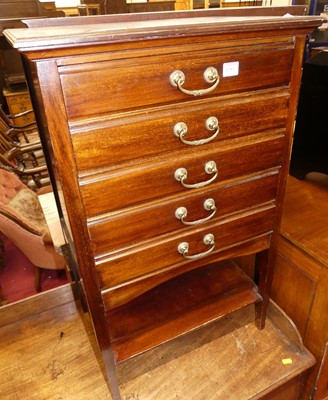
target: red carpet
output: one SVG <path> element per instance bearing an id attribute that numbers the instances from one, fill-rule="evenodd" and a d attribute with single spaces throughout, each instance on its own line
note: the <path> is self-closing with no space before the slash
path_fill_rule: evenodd
<path id="1" fill-rule="evenodd" d="M 2 288 L 3 295 L 7 301 L 9 303 L 29 297 L 36 294 L 34 287 L 34 268 L 30 261 L 25 257 L 23 253 L 18 249 L 0 232 L 0 238 L 3 242 L 5 249 L 3 256 L 3 262 L 1 267 L 0 265 L 0 284 Z M 64 270 L 52 270 L 42 269 L 41 282 L 42 292 L 67 283 L 68 281 Z"/>

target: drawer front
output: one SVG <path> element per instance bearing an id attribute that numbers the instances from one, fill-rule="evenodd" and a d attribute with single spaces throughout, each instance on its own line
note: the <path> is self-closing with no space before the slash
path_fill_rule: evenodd
<path id="1" fill-rule="evenodd" d="M 206 43 L 203 50 L 191 52 L 179 53 L 177 48 L 168 54 L 145 57 L 133 57 L 133 51 L 128 59 L 103 61 L 59 67 L 62 86 L 68 117 L 72 119 L 118 112 L 196 99 L 198 97 L 183 93 L 170 83 L 170 76 L 175 71 L 182 71 L 186 77 L 184 87 L 189 90 L 207 89 L 215 85 L 205 83 L 203 73 L 209 67 L 215 67 L 220 77 L 218 85 L 211 92 L 202 97 L 218 96 L 250 90 L 288 85 L 291 77 L 291 71 L 294 53 L 294 46 L 291 42 L 284 44 L 269 43 L 264 45 L 250 46 L 240 46 L 230 49 L 217 49 L 205 50 Z M 223 71 L 227 63 L 239 62 L 238 76 L 224 76 Z"/>
<path id="2" fill-rule="evenodd" d="M 176 172 L 182 168 L 187 171 L 188 177 L 184 183 L 195 184 L 206 182 L 210 182 L 205 188 L 210 188 L 211 183 L 217 183 L 227 179 L 277 166 L 281 163 L 285 137 L 279 130 L 276 134 L 268 135 L 261 134 L 249 140 L 242 141 L 235 140 L 235 147 L 230 144 L 234 141 L 229 141 L 229 146 L 221 146 L 217 151 L 209 152 L 200 152 L 196 155 L 184 156 L 180 153 L 169 159 L 154 160 L 153 164 L 146 164 L 137 168 L 126 169 L 80 178 L 80 188 L 87 216 L 89 217 L 125 208 L 155 199 L 161 199 L 165 196 L 181 193 L 188 196 L 193 189 L 187 189 L 175 179 Z M 214 161 L 216 163 L 217 173 L 206 173 L 205 168 Z"/>
<path id="3" fill-rule="evenodd" d="M 228 214 L 243 210 L 275 199 L 279 174 L 277 170 L 273 170 L 266 176 L 249 176 L 242 180 L 238 180 L 225 185 L 216 185 L 205 191 L 196 191 L 187 197 L 183 196 L 159 203 L 148 204 L 146 209 L 143 207 L 126 212 L 122 215 L 121 213 L 105 216 L 89 222 L 88 227 L 94 253 L 97 256 L 126 247 L 131 246 L 160 235 L 167 234 L 180 229 L 186 230 L 195 226 L 198 227 L 221 218 Z M 186 224 L 176 217 L 177 210 L 181 210 L 181 206 L 187 210 L 187 215 L 183 220 Z M 213 200 L 216 208 L 206 209 L 206 200 Z"/>
<path id="4" fill-rule="evenodd" d="M 24 104 L 31 107 L 31 100 L 29 94 L 16 94 L 18 95 L 14 95 L 6 96 L 6 100 L 9 107 L 13 107 L 16 105 L 20 106 L 18 105 Z"/>
<path id="5" fill-rule="evenodd" d="M 185 259 L 178 251 L 179 244 L 186 242 L 189 246 L 189 250 L 188 255 L 197 255 L 210 252 L 202 258 L 206 264 L 206 256 L 210 257 L 221 251 L 228 246 L 235 245 L 243 241 L 268 232 L 272 231 L 275 214 L 275 207 L 271 206 L 233 218 L 224 220 L 213 224 L 208 224 L 201 229 L 194 230 L 191 232 L 183 233 L 161 241 L 153 242 L 142 248 L 138 248 L 134 251 L 121 254 L 108 258 L 103 257 L 96 260 L 96 267 L 102 289 L 113 287 L 144 275 L 158 272 L 171 266 L 177 266 L 190 261 Z M 214 236 L 215 247 L 203 244 L 203 238 L 210 233 Z"/>
<path id="6" fill-rule="evenodd" d="M 11 114 L 17 114 L 22 112 L 27 111 L 32 109 L 32 106 L 30 102 L 22 102 L 20 103 L 16 103 L 10 106 L 9 109 Z"/>
<path id="7" fill-rule="evenodd" d="M 109 159 L 112 165 L 118 165 L 132 159 L 143 158 L 160 154 L 167 154 L 176 150 L 196 152 L 200 148 L 220 142 L 224 140 L 247 135 L 274 128 L 281 128 L 285 126 L 286 122 L 289 98 L 288 90 L 270 90 L 260 95 L 245 95 L 223 100 L 213 99 L 203 102 L 186 103 L 183 107 L 179 105 L 172 107 L 163 107 L 158 110 L 138 113 L 128 116 L 117 116 L 96 122 L 87 122 L 75 126 L 71 131 L 77 166 L 80 171 L 107 168 Z M 187 133 L 181 138 L 188 143 L 183 143 L 175 133 L 181 126 L 181 122 L 186 125 Z M 214 117 L 218 120 L 218 128 L 208 126 Z M 199 145 L 194 145 L 196 140 L 211 139 L 210 142 Z"/>
<path id="8" fill-rule="evenodd" d="M 6 99 L 8 106 L 10 114 L 15 115 L 32 109 L 31 100 L 29 94 L 23 94 L 21 95 L 7 96 Z M 12 119 L 13 124 L 19 126 L 26 125 L 35 121 L 34 113 L 30 113 L 23 116 L 17 117 Z"/>
<path id="9" fill-rule="evenodd" d="M 33 123 L 34 121 L 35 123 L 35 118 L 34 113 L 29 113 L 29 114 L 22 116 L 14 118 L 12 118 L 12 120 L 13 124 L 17 126 L 21 126 Z M 20 110 L 18 113 L 21 112 Z"/>

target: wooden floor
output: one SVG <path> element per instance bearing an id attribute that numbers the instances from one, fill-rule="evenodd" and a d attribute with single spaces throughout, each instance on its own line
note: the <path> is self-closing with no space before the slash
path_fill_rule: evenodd
<path id="1" fill-rule="evenodd" d="M 258 331 L 253 324 L 253 308 L 247 308 L 210 325 L 123 364 L 119 371 L 123 400 L 244 400 L 261 398 L 267 391 L 268 386 L 271 390 L 315 363 L 313 357 L 305 350 L 301 350 L 274 325 L 275 318 L 274 313 L 263 331 Z M 72 298 L 69 285 L 18 304 L 2 307 L 0 314 L 0 400 L 111 400 L 102 370 L 90 320 L 87 314 L 83 314 Z M 284 396 L 280 399 L 290 399 Z"/>

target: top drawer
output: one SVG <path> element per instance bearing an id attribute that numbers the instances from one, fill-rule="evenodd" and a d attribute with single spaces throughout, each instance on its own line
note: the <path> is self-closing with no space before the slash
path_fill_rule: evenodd
<path id="1" fill-rule="evenodd" d="M 196 90 L 208 88 L 214 88 L 201 97 L 218 96 L 224 94 L 277 86 L 288 85 L 290 80 L 294 51 L 293 42 L 286 43 L 240 46 L 227 49 L 206 49 L 202 50 L 178 53 L 179 48 L 175 48 L 166 54 L 155 55 L 144 57 L 135 57 L 134 51 L 123 59 L 106 60 L 91 62 L 78 64 L 59 67 L 60 74 L 68 118 L 82 118 L 94 115 L 113 113 L 158 105 L 191 100 L 199 97 L 183 93 L 170 83 L 170 75 L 175 71 L 182 71 L 186 77 L 183 87 L 189 90 Z M 204 71 L 209 67 L 214 67 L 219 73 L 219 83 L 205 83 L 204 78 Z M 236 62 L 234 72 L 236 76 L 229 76 L 229 65 Z"/>

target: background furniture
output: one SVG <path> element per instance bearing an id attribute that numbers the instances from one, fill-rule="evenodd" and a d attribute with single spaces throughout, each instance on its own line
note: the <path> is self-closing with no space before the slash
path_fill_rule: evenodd
<path id="1" fill-rule="evenodd" d="M 288 181 L 279 241 L 278 246 L 277 260 L 273 284 L 272 297 L 294 321 L 298 328 L 306 346 L 316 358 L 317 362 L 307 377 L 304 388 L 301 393 L 300 399 L 326 400 L 328 393 L 328 295 L 327 291 L 328 283 L 328 188 L 308 181 L 300 181 L 290 176 Z"/>
<path id="2" fill-rule="evenodd" d="M 0 0 L 0 19 L 16 18 L 27 17 L 34 17 L 38 16 L 49 17 L 63 16 L 62 12 L 57 12 L 55 4 L 55 1 L 51 1 L 44 3 L 37 0 Z"/>
<path id="3" fill-rule="evenodd" d="M 127 4 L 127 10 L 129 13 L 144 12 L 151 12 L 170 11 L 175 10 L 175 0 L 171 1 L 149 1 L 145 3 L 131 3 Z"/>
<path id="4" fill-rule="evenodd" d="M 317 52 L 321 48 L 328 49 L 328 29 L 321 29 L 316 28 L 310 36 L 308 47 L 309 47 L 309 53 L 311 56 Z M 328 6 L 326 0 L 308 0 L 307 2 L 310 15 L 319 15 L 324 12 L 328 18 Z M 298 2 L 301 0 L 297 0 Z"/>
<path id="5" fill-rule="evenodd" d="M 221 0 L 220 3 L 220 7 L 241 7 L 258 6 L 262 6 L 262 0 L 256 1 L 257 0 L 249 1 L 243 1 L 225 0 Z"/>
<path id="6" fill-rule="evenodd" d="M 3 242 L 0 237 L 0 269 L 3 265 L 3 258 L 4 246 Z M 5 297 L 4 297 L 1 285 L 0 283 L 0 307 L 6 304 L 7 302 Z"/>
<path id="7" fill-rule="evenodd" d="M 54 2 L 41 3 L 37 0 L 10 1 L 0 0 L 0 103 L 2 104 L 0 125 L 1 131 L 1 135 L 6 135 L 7 137 L 2 136 L 2 145 L 5 139 L 6 148 L 1 147 L 0 162 L 17 173 L 23 179 L 25 183 L 31 185 L 34 189 L 49 183 L 47 168 L 43 156 L 42 147 L 39 141 L 36 125 L 32 126 L 35 119 L 29 94 L 26 84 L 26 80 L 24 70 L 19 52 L 11 47 L 3 35 L 3 30 L 9 28 L 26 27 L 20 18 L 30 18 L 42 16 L 63 16 L 63 12 L 57 12 Z M 28 142 L 33 142 L 33 145 L 27 146 L 21 143 L 20 139 L 24 134 L 26 140 L 29 136 Z M 7 116 L 3 113 L 5 109 Z"/>
<path id="8" fill-rule="evenodd" d="M 192 0 L 176 0 L 175 5 L 175 10 L 179 11 L 180 10 L 188 10 L 192 9 Z"/>
<path id="9" fill-rule="evenodd" d="M 0 131 L 3 136 L 8 138 L 8 140 L 15 141 L 20 144 L 33 142 L 40 139 L 39 138 L 36 123 L 34 120 L 25 124 L 17 125 L 15 123 L 16 121 L 21 122 L 20 118 L 24 117 L 29 121 L 29 115 L 34 113 L 31 109 L 21 112 L 17 114 L 6 114 L 0 106 Z"/>
<path id="10" fill-rule="evenodd" d="M 39 188 L 50 183 L 48 171 L 44 156 L 43 150 L 35 122 L 20 126 L 12 125 L 11 119 L 14 121 L 34 113 L 30 110 L 14 115 L 6 115 L 0 107 L 0 164 L 8 170 L 15 172 L 26 185 L 33 189 Z"/>
<path id="11" fill-rule="evenodd" d="M 0 306 L 2 306 L 8 303 L 7 302 L 7 301 L 3 294 L 2 288 L 0 284 Z"/>
<path id="12" fill-rule="evenodd" d="M 255 304 L 257 327 L 264 327 L 269 300 L 274 258 L 292 135 L 306 34 L 322 22 L 316 17 L 222 18 L 217 11 L 176 13 L 98 18 L 99 29 L 94 30 L 94 18 L 77 19 L 78 25 L 69 26 L 69 36 L 64 23 L 53 30 L 51 37 L 44 35 L 48 29 L 8 30 L 5 34 L 14 46 L 24 45 L 23 54 L 30 72 L 29 78 L 44 143 L 60 181 L 53 182 L 55 188 L 60 188 L 60 212 L 68 239 L 74 241 L 79 270 L 115 400 L 120 398 L 116 373 L 116 365 L 165 342 L 249 305 Z M 256 277 L 251 280 L 230 258 L 256 253 Z M 35 22 L 41 26 L 50 26 L 52 21 Z M 101 100 L 93 93 L 101 91 Z"/>
<path id="13" fill-rule="evenodd" d="M 127 11 L 127 5 L 126 0 L 107 0 L 106 3 L 106 14 L 117 14 L 126 13 Z"/>
<path id="14" fill-rule="evenodd" d="M 20 84 L 25 83 L 25 77 L 20 55 L 17 51 L 10 46 L 8 42 L 5 38 L 2 33 L 4 29 L 9 28 L 22 27 L 26 27 L 20 20 L 12 19 L 0 19 L 0 86 L 0 103 L 5 105 L 5 99 L 3 91 L 6 86 L 10 87 L 13 84 Z"/>
<path id="15" fill-rule="evenodd" d="M 35 118 L 34 114 L 32 110 L 32 106 L 30 96 L 28 91 L 25 85 L 19 85 L 11 89 L 7 88 L 4 89 L 3 92 L 8 107 L 9 113 L 13 116 L 12 121 L 14 125 L 19 126 L 26 125 L 35 122 Z M 31 110 L 31 112 L 18 116 L 15 115 Z"/>
<path id="16" fill-rule="evenodd" d="M 43 3 L 36 0 L 0 0 L 0 103 L 4 104 L 4 99 L 2 91 L 4 87 L 10 88 L 12 84 L 20 84 L 25 83 L 25 78 L 24 71 L 19 53 L 11 47 L 3 36 L 2 33 L 4 29 L 25 26 L 20 20 L 24 18 L 43 17 L 53 17 L 66 16 L 63 12 L 56 10 L 55 1 Z"/>
<path id="17" fill-rule="evenodd" d="M 0 230 L 12 243 L 22 251 L 35 267 L 35 288 L 37 292 L 41 291 L 40 280 L 40 269 L 44 268 L 51 269 L 65 269 L 65 262 L 64 257 L 56 252 L 53 246 L 52 240 L 36 193 L 26 187 L 15 174 L 0 168 Z"/>
<path id="18" fill-rule="evenodd" d="M 302 79 L 294 137 L 293 149 L 291 157 L 290 174 L 302 180 L 309 172 L 319 172 L 328 174 L 328 137 L 327 133 L 328 129 L 327 115 L 328 103 L 328 52 L 321 52 L 304 63 Z"/>
<path id="19" fill-rule="evenodd" d="M 105 14 L 106 12 L 105 5 L 106 1 L 104 0 L 81 0 L 81 6 L 77 8 L 79 9 L 84 8 L 86 13 L 85 15 L 98 15 Z"/>

